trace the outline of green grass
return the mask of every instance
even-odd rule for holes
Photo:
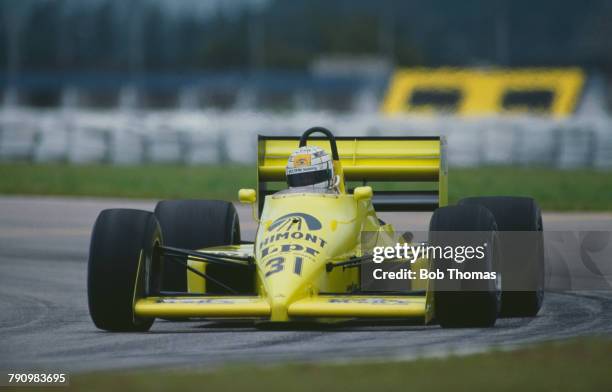
[[[487,168],[454,169],[449,172],[449,198],[452,203],[464,196],[497,195],[528,196],[535,198],[543,209],[559,211],[567,210],[596,211],[612,210],[612,171],[580,170],[558,170],[542,168],[486,167]]]
[[[601,338],[593,338],[561,343],[548,343],[533,347],[507,352],[493,352],[462,357],[452,357],[441,359],[423,359],[407,362],[340,364],[279,364],[267,366],[237,365],[214,369],[178,370],[145,370],[125,372],[102,372],[72,376],[70,391],[116,391],[123,390],[152,392],[167,390],[186,392],[193,391],[246,391],[253,392],[290,391],[294,392],[331,391],[373,392],[384,391],[451,391],[455,392],[468,391],[595,391],[612,390],[612,340]]]
[[[165,165],[133,166],[78,165],[51,164],[44,165],[17,163],[1,163],[0,168],[0,194],[92,196],[165,199],[170,198],[213,198],[235,200],[238,188],[255,186],[255,169],[251,166],[232,165],[222,166],[198,166],[194,167]],[[558,170],[542,168],[485,167],[465,169],[451,169],[449,176],[450,203],[455,203],[460,197],[482,195],[520,195],[534,197],[545,210],[574,210],[593,211],[612,210],[612,172],[589,170]]]
[[[253,167],[232,165],[224,166],[185,166],[163,165],[131,166],[49,164],[44,165],[18,164],[0,164],[0,194],[91,196],[164,199],[175,198],[203,198],[236,199],[239,187],[256,187],[256,173]]]

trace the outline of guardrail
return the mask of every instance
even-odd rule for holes
[[[543,117],[513,116],[478,118],[440,117],[388,117],[377,113],[340,115],[324,112],[295,112],[291,114],[258,113],[245,111],[228,112],[206,111],[99,111],[63,110],[41,111],[14,109],[0,110],[0,160],[43,162],[59,161],[74,163],[100,162],[113,164],[160,163],[198,164],[231,162],[252,163],[256,161],[256,135],[298,135],[305,129],[314,125],[322,125],[334,131],[338,136],[397,135],[445,135],[448,142],[449,161],[452,166],[507,165],[538,165],[562,168],[591,167],[605,169],[612,169],[612,120],[607,117],[574,117],[557,120]]]

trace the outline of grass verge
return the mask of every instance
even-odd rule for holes
[[[166,165],[125,166],[47,164],[1,163],[0,168],[0,194],[88,196],[166,199],[173,198],[210,198],[235,200],[238,189],[242,187],[254,187],[256,179],[255,169],[251,166],[234,165],[218,166],[197,166],[193,167]],[[533,196],[545,210],[612,211],[612,172],[589,170],[557,170],[544,168],[490,167],[451,169],[449,176],[449,195],[451,204],[466,196],[491,195]]]
[[[72,376],[70,391],[102,391],[123,390],[151,392],[169,390],[185,392],[192,391],[305,391],[344,390],[353,392],[368,391],[429,391],[514,391],[550,390],[559,391],[600,391],[612,389],[612,378],[609,373],[612,366],[612,341],[604,338],[591,338],[559,343],[550,343],[508,352],[493,352],[462,357],[452,357],[440,359],[423,359],[407,362],[340,364],[284,364],[269,366],[231,366],[213,370],[146,370],[126,372],[104,372]]]

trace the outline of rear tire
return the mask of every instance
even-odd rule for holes
[[[240,244],[240,230],[239,219],[235,208],[231,202],[212,200],[166,200],[158,202],[155,209],[155,215],[160,223],[165,245],[185,249],[194,250],[209,247],[236,244]],[[187,274],[184,267],[176,263],[166,261],[162,283],[164,291],[187,292]],[[206,274],[224,283],[233,283],[228,281],[240,274],[237,270],[210,264],[206,268]],[[208,280],[207,285],[207,293],[228,293],[225,289]],[[225,276],[231,273],[235,276]]]
[[[497,265],[498,259],[496,249],[496,224],[493,215],[483,207],[477,206],[453,206],[438,208],[433,214],[430,223],[430,244],[436,246],[483,246],[484,242],[488,244],[484,259],[474,260],[468,259],[461,264],[446,259],[433,259],[433,270],[444,272],[444,278],[434,280],[434,303],[436,319],[443,328],[472,327],[491,327],[495,324],[501,305],[501,294],[499,289],[498,280],[455,280],[450,279],[448,268],[460,268],[464,271],[490,273],[498,271]],[[453,232],[451,236],[442,232]],[[477,232],[463,234],[460,232]]]
[[[92,232],[88,265],[88,301],[90,314],[95,326],[103,330],[129,332],[149,330],[154,321],[154,318],[139,318],[134,315],[134,300],[158,292],[161,261],[156,246],[162,244],[161,232],[155,216],[150,212],[127,209],[109,209],[101,212],[96,221]]]
[[[542,232],[543,228],[540,209],[534,199],[525,197],[471,197],[460,200],[458,205],[480,205],[488,209],[494,216],[499,230],[503,256],[513,255],[504,259],[502,263],[502,287],[511,289],[503,291],[501,317],[531,317],[536,316],[543,303],[544,295],[544,249],[541,235],[529,235],[521,236],[521,244],[526,242],[529,244],[519,247],[514,246],[518,242],[517,235],[511,233],[504,235],[504,232]]]

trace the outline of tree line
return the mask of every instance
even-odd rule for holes
[[[151,71],[273,69],[306,70],[313,60],[322,56],[347,55],[381,56],[400,66],[554,66],[575,65],[612,71],[612,2],[605,0],[440,0],[418,1],[386,0],[271,0],[260,2],[245,1],[234,7],[218,7],[206,12],[193,12],[196,2],[185,2],[182,7],[170,6],[170,1],[138,0],[55,0],[4,0],[0,9],[0,66],[25,70],[92,71]]]

